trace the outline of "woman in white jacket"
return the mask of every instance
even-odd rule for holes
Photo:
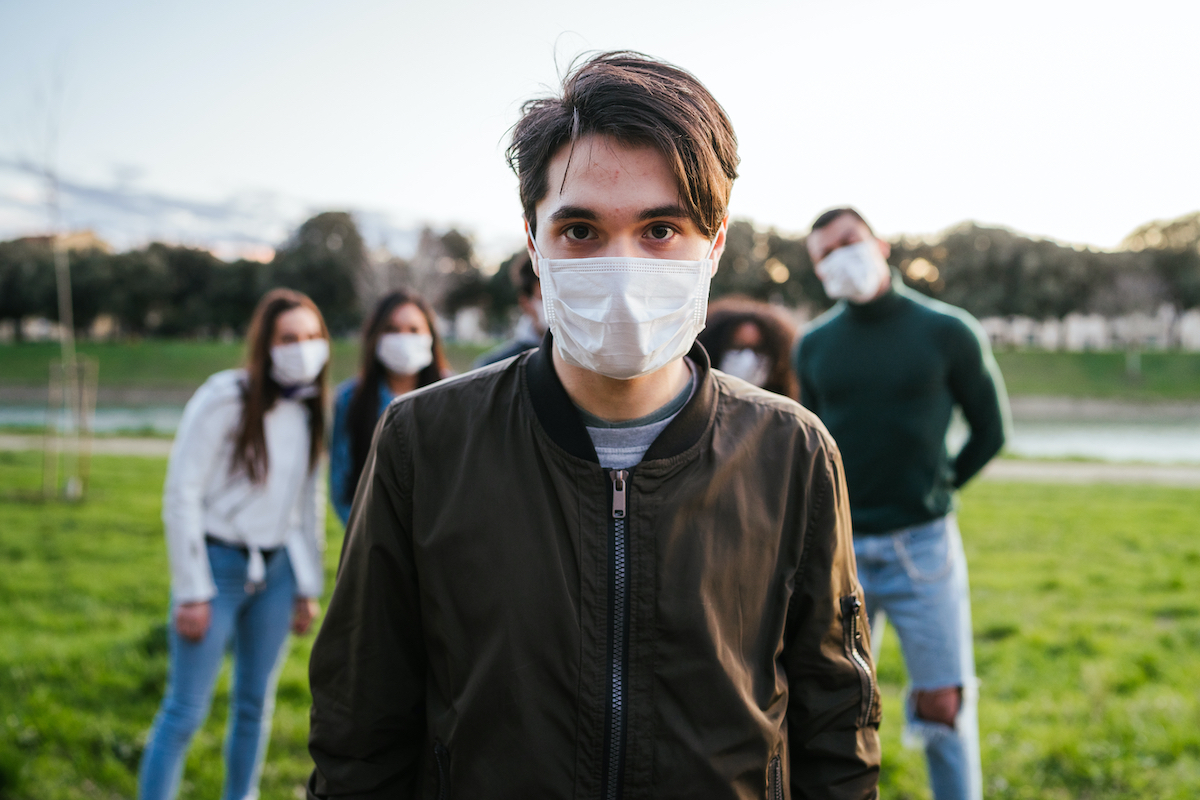
[[[176,796],[188,745],[209,712],[213,687],[230,643],[234,654],[234,686],[225,751],[224,800],[255,798],[269,734],[277,675],[289,631],[305,634],[319,611],[316,598],[322,593],[325,498],[317,472],[323,451],[329,346],[328,332],[317,306],[302,293],[279,288],[262,297],[249,326],[247,368],[220,372],[209,378],[187,404],[171,453],[164,492],[163,512],[171,573],[170,663],[166,693],[147,742],[139,773],[139,795],[142,800],[166,800]]]

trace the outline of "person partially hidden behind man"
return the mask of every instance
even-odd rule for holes
[[[935,800],[982,797],[971,620],[966,563],[954,514],[955,494],[1003,447],[1008,406],[1002,380],[981,326],[966,312],[907,289],[885,262],[889,249],[854,208],[837,208],[822,214],[813,224],[806,245],[828,296],[843,300],[811,325],[799,343],[795,358],[803,403],[822,419],[843,453],[851,507],[858,571],[879,647],[883,611],[897,629],[911,685],[907,703],[907,730],[923,741]],[[947,430],[956,406],[970,427],[970,436],[954,458],[946,451]]]
[[[311,660],[310,798],[876,798],[879,708],[839,452],[818,420],[796,403],[715,371],[695,338],[704,322],[709,283],[725,243],[727,204],[738,161],[734,132],[722,108],[693,75],[638,54],[608,52],[580,64],[566,79],[561,96],[526,103],[508,154],[519,181],[529,252],[539,276],[549,329],[538,349],[396,399],[380,423],[351,514],[335,590]]]
[[[481,354],[473,363],[472,368],[477,368],[504,360],[538,346],[548,327],[546,321],[540,283],[529,256],[523,252],[513,259],[509,267],[510,280],[516,291],[520,313],[512,338]]]

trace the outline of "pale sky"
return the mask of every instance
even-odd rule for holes
[[[14,164],[40,155],[49,89],[61,75],[59,163],[67,225],[93,228],[120,247],[156,238],[208,246],[228,255],[275,243],[313,211],[344,208],[358,213],[370,245],[411,246],[411,231],[424,223],[472,232],[486,255],[520,244],[520,205],[502,151],[521,102],[558,85],[558,71],[581,52],[629,47],[666,59],[694,72],[725,106],[739,135],[742,162],[730,213],[762,225],[800,233],[820,210],[835,204],[857,204],[883,234],[932,233],[968,218],[1070,242],[1112,247],[1138,224],[1200,210],[1200,3],[1190,2],[874,2],[563,2],[312,2],[0,2],[0,239],[47,229],[41,184]]]

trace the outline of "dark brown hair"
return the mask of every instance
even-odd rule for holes
[[[349,439],[352,469],[347,475],[346,485],[338,488],[346,502],[351,502],[368,455],[375,427],[381,412],[379,405],[379,390],[387,371],[376,355],[378,342],[395,309],[408,304],[416,306],[424,315],[432,336],[433,362],[417,373],[417,387],[422,387],[437,382],[450,373],[433,311],[417,293],[400,290],[388,294],[379,301],[363,326],[360,345],[360,363],[357,383],[348,406]]]
[[[827,226],[840,217],[844,215],[849,215],[860,221],[874,237],[875,234],[871,226],[860,212],[854,208],[848,207],[836,207],[823,212],[815,219],[811,226],[811,231],[819,230]]]
[[[696,226],[709,238],[715,235],[724,217],[739,163],[736,136],[724,109],[693,75],[677,67],[632,51],[619,51],[598,54],[570,69],[564,81],[561,96],[526,101],[506,155],[519,180],[521,202],[532,233],[536,234],[536,204],[548,194],[548,164],[562,147],[590,135],[609,136],[625,145],[651,145],[667,158],[677,180],[681,202]]]
[[[723,357],[731,348],[735,333],[745,323],[756,325],[763,343],[756,350],[770,359],[770,371],[763,389],[798,400],[799,386],[791,366],[790,353],[796,334],[796,326],[778,310],[768,304],[741,296],[727,296],[710,304],[705,329],[696,337],[708,353],[714,366],[718,368]]]
[[[279,287],[270,291],[261,298],[253,314],[246,340],[247,348],[246,363],[247,381],[243,388],[243,410],[235,441],[232,465],[234,473],[242,469],[254,484],[265,481],[270,464],[265,440],[264,417],[282,395],[283,388],[271,377],[271,342],[278,316],[299,307],[309,308],[318,318],[323,336],[328,340],[329,334],[320,310],[306,294]],[[325,415],[329,364],[325,364],[314,383],[317,395],[302,400],[309,410],[309,470],[313,469],[320,458],[324,444]]]

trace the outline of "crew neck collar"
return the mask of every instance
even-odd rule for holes
[[[536,417],[552,440],[572,456],[599,463],[591,438],[586,429],[580,414],[559,379],[552,360],[553,336],[548,330],[537,349],[528,351],[523,366],[528,392]],[[708,354],[697,341],[686,356],[692,361],[694,386],[690,397],[675,417],[655,440],[645,455],[643,462],[677,456],[696,444],[711,424],[716,404],[717,390]]]
[[[903,305],[903,300],[900,290],[903,284],[898,272],[892,269],[889,286],[880,296],[868,302],[859,304],[847,301],[846,306],[848,312],[856,319],[871,321],[887,318],[900,310]]]

